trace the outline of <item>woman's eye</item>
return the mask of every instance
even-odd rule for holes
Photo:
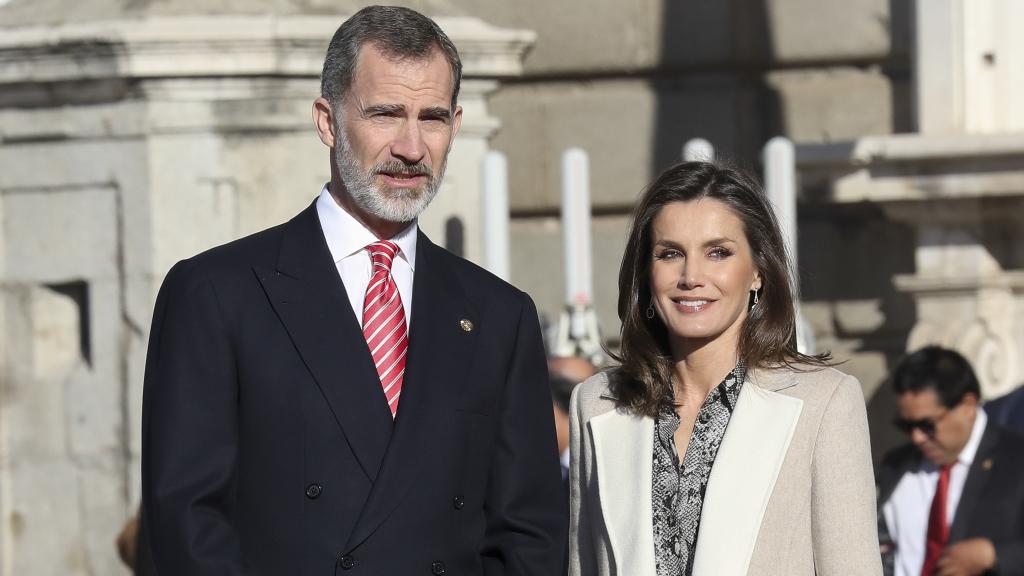
[[[678,251],[672,250],[666,250],[656,254],[656,258],[660,260],[667,260],[672,259],[681,255]]]
[[[731,256],[732,252],[724,248],[714,248],[709,253],[710,257],[718,259],[723,259]]]

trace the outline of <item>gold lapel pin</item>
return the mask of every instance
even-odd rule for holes
[[[466,332],[471,332],[474,327],[473,323],[467,319],[461,319],[459,323],[462,330]]]
[[[990,470],[993,466],[993,459],[989,458],[983,461],[981,466],[982,470],[986,471]]]

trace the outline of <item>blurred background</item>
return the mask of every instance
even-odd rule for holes
[[[1011,392],[1024,380],[1024,37],[1012,29],[1024,20],[1024,1],[1002,0],[426,0],[400,3],[433,16],[458,45],[466,68],[460,100],[465,112],[442,191],[420,223],[435,242],[499,272],[534,297],[557,346],[568,338],[558,324],[576,313],[581,323],[567,334],[617,344],[616,281],[631,206],[647,182],[682,156],[685,143],[701,137],[716,153],[762,175],[765,144],[777,136],[793,153],[789,169],[796,201],[792,232],[802,293],[802,316],[814,349],[831,351],[864,385],[876,457],[900,440],[890,425],[895,406],[884,379],[902,354],[930,342],[954,348],[973,361],[987,399]],[[315,138],[310,117],[324,51],[337,25],[365,3],[344,0],[0,0],[0,575],[125,576],[112,540],[138,504],[141,394],[149,325],[158,285],[172,263],[210,247],[284,221],[309,204],[329,177],[328,150]],[[583,198],[584,255],[563,238],[562,197],[567,185]],[[508,192],[504,219],[486,226],[484,181],[492,177]],[[564,271],[577,257],[586,260],[581,299]],[[484,260],[488,233],[504,242],[504,264]],[[567,184],[563,154],[572,147],[584,161]],[[507,169],[486,169],[484,159],[499,151]]]

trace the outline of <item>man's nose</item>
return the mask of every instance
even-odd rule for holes
[[[911,431],[910,437],[912,442],[916,446],[921,446],[929,439],[928,435],[923,432],[920,428],[915,427]]]
[[[408,164],[414,164],[421,161],[425,157],[426,148],[419,125],[416,121],[405,122],[402,127],[391,144],[391,152],[393,156]]]

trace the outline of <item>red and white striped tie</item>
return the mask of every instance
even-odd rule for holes
[[[396,414],[403,381],[408,343],[406,318],[400,295],[391,273],[392,262],[400,249],[392,242],[381,240],[366,247],[372,260],[372,275],[365,294],[362,325],[365,338],[375,364],[392,416]]]

